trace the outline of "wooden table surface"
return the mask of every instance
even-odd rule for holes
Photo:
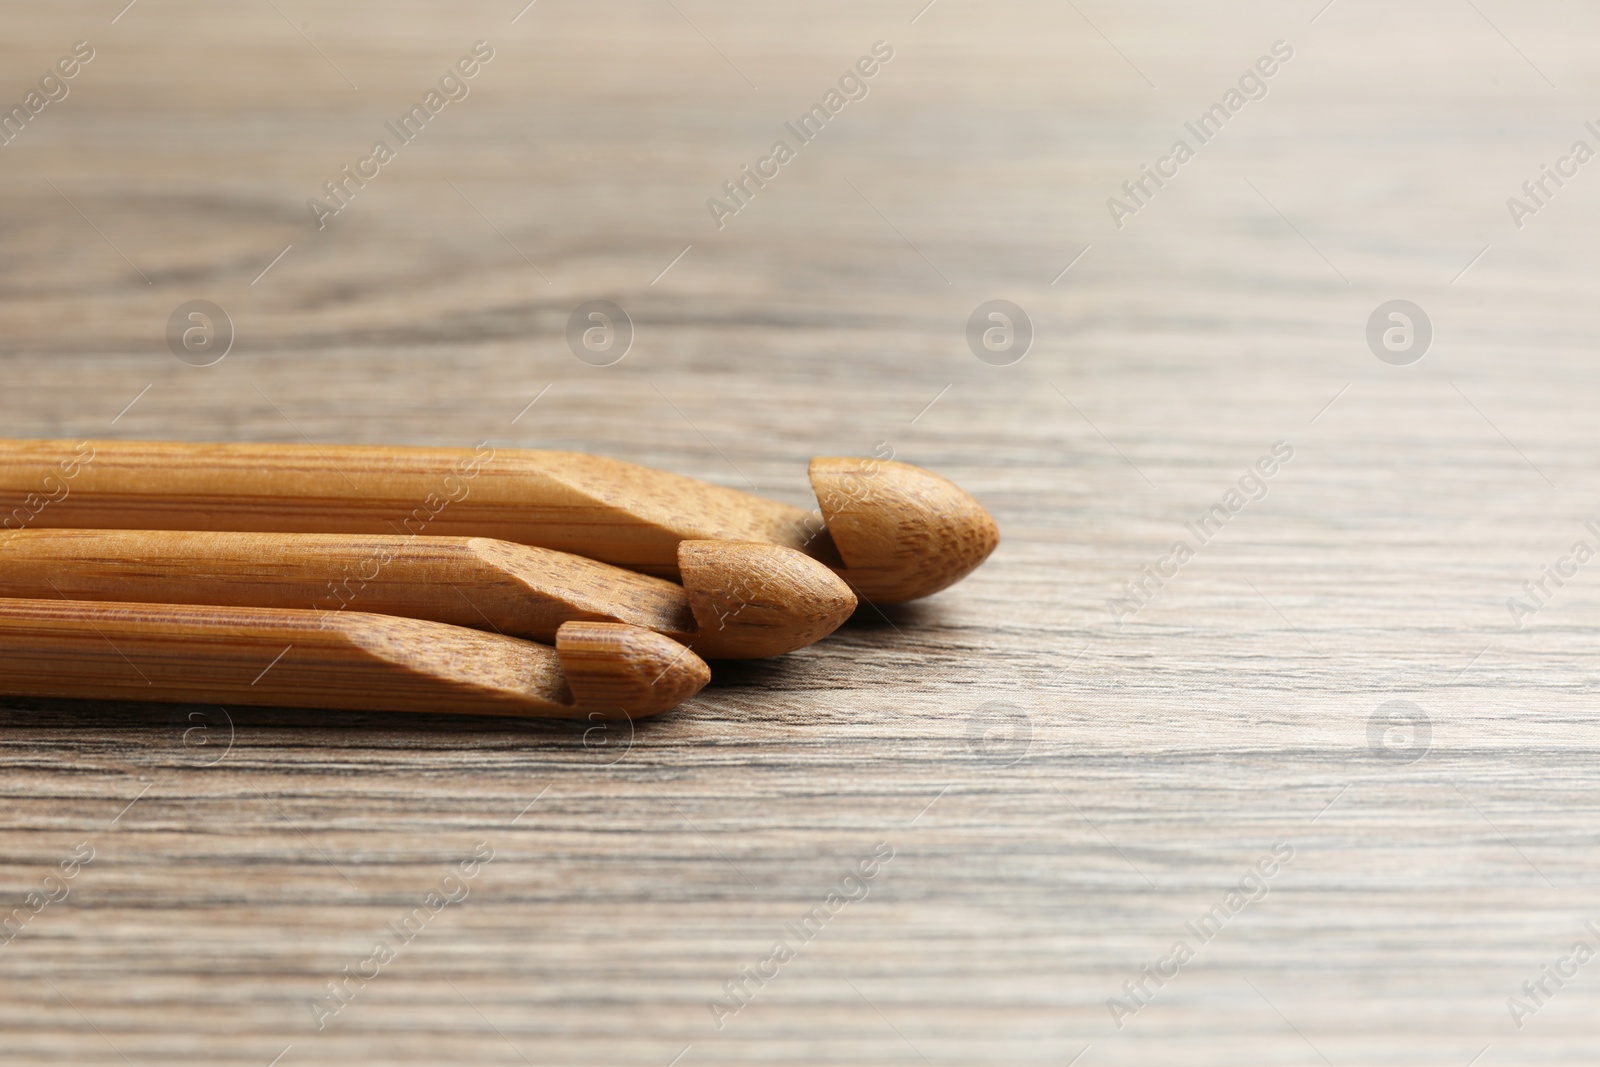
[[[1600,619],[1595,343],[1600,170],[1573,142],[1600,149],[1591,6],[1502,0],[1184,4],[1176,0],[735,4],[723,0],[422,4],[75,2],[0,8],[0,102],[17,104],[81,40],[94,52],[0,151],[0,424],[9,436],[392,442],[580,449],[667,468],[807,506],[806,458],[888,448],[969,488],[997,517],[1004,543],[975,576],[927,602],[860,615],[826,643],[777,661],[723,666],[700,698],[628,735],[459,718],[5,700],[0,709],[0,1059],[9,1064],[1242,1064],[1593,1064],[1600,1055],[1597,647]],[[624,307],[635,335],[621,362],[596,367],[568,350],[568,317],[591,299]],[[222,307],[234,337],[220,362],[168,346],[168,317],[194,299]],[[976,358],[967,319],[994,298],[1019,304],[1035,332],[1030,350]],[[1414,301],[1432,325],[1432,344],[1377,359],[1367,320],[1389,300]],[[893,52],[809,144],[786,130],[881,41]],[[386,131],[482,40],[493,55],[408,143]],[[382,138],[396,151],[322,229],[306,204]],[[720,228],[706,202],[782,138],[795,152]],[[1220,100],[1227,120],[1203,142],[1187,128]]]

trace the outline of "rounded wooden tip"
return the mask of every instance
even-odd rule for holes
[[[689,643],[697,653],[710,658],[760,658],[780,655],[812,644],[836,630],[854,610],[858,601],[849,587],[828,567],[796,550],[764,542],[692,540],[679,543],[678,558],[682,582],[698,627]]]
[[[556,632],[555,644],[576,715],[605,719],[638,718],[658,714],[682,703],[700,690],[710,680],[710,669],[694,651],[665,636],[630,624],[599,622],[573,621],[562,624]]]
[[[817,457],[810,462],[809,474],[827,530],[844,565],[839,572],[867,601],[892,603],[913,600],[940,591],[969,574],[990,555],[1000,540],[995,521],[975,499],[950,481],[920,468],[892,460],[840,457]]]

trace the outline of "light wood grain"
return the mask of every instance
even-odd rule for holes
[[[683,647],[652,631],[615,622],[565,622],[556,632],[554,647],[432,622],[359,612],[333,612],[253,607],[74,600],[0,599],[0,693],[9,696],[202,703],[582,719],[640,718],[671,709],[700,689],[710,677],[705,664]]]
[[[419,1064],[746,1065],[1217,1065],[1590,1065],[1596,1057],[1594,963],[1516,1030],[1505,1000],[1568,951],[1595,915],[1600,587],[1591,561],[1518,631],[1506,606],[1600,514],[1595,356],[1600,179],[1591,162],[1518,230],[1505,200],[1582,137],[1593,113],[1595,13],[1584,5],[1307,3],[956,3],[776,5],[687,0],[520,4],[205,6],[142,0],[134,6],[9,5],[0,42],[9,100],[83,36],[101,53],[0,159],[0,419],[9,437],[360,442],[592,451],[811,509],[810,457],[886,455],[948,476],[994,514],[1004,540],[970,578],[922,602],[858,614],[827,640],[779,660],[730,665],[684,707],[627,733],[443,717],[235,710],[233,722],[179,708],[8,700],[0,717],[0,889],[15,908],[86,841],[96,858],[0,952],[4,1059],[28,1064],[239,1065]],[[499,55],[324,231],[304,205],[481,36]],[[881,38],[896,58],[722,230],[704,204]],[[1120,231],[1105,203],[1280,38],[1296,57]],[[1119,1031],[1105,1005],[1282,840],[1296,852],[1253,903]],[[322,1031],[307,1004],[487,841],[495,859]],[[720,1031],[706,1007],[884,841],[895,858]],[[1143,609],[1119,624],[1107,607],[1281,439],[1295,454]],[[567,316],[594,298],[617,301],[635,320],[634,348],[611,368],[580,363],[565,345]],[[1396,297],[1418,302],[1436,326],[1432,351],[1410,368],[1380,363],[1363,339],[1372,310]],[[978,362],[964,337],[972,310],[995,297],[1021,304],[1037,326],[1032,351],[1009,368]],[[214,367],[180,363],[163,339],[173,309],[201,297],[228,309],[238,339]],[[1431,747],[1407,764],[1399,729],[1368,744],[1373,713],[1399,698],[1431,716]],[[150,279],[149,285],[46,181],[47,177]]]
[[[560,626],[571,621],[613,622],[652,629],[713,658],[756,658],[779,655],[814,643],[837,628],[857,605],[848,587],[822,564],[780,546],[722,541],[680,541],[679,554],[684,586],[572,555],[488,538],[343,534],[305,534],[28,528],[0,532],[0,597],[262,607],[329,613],[348,610],[429,620],[553,644]]]
[[[350,445],[19,440],[0,439],[0,496],[20,501],[3,520],[6,529],[45,527],[476,536],[553,549],[668,578],[681,578],[679,547],[685,541],[767,542],[807,554],[833,567],[868,599],[895,604],[932,594],[960,580],[990,555],[999,537],[992,519],[967,493],[933,473],[879,458],[858,460],[818,457],[809,466],[819,502],[815,513],[678,475],[582,453],[496,449],[485,442],[469,449]]]

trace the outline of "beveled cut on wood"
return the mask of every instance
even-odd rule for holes
[[[321,614],[297,610],[0,598],[0,695],[589,719],[640,718],[665,712],[693,696],[710,679],[706,664],[690,650],[653,631],[611,622],[568,622],[557,630],[555,647],[432,622],[352,612]]]
[[[812,512],[723,487],[610,459],[570,452],[340,445],[163,443],[123,441],[0,440],[0,526],[208,530],[480,536],[564,551],[661,577],[680,577],[679,543],[694,540],[765,542],[795,549],[832,567],[861,597],[895,603],[930,595],[969,574],[998,544],[998,531],[988,513],[961,489],[935,474],[891,460],[818,458],[810,469],[820,508]]]
[[[423,619],[550,643],[566,621],[622,622],[660,632],[710,658],[752,658],[781,655],[826,637],[848,617],[857,602],[848,587],[829,568],[793,550],[766,543],[683,542],[677,547],[684,586],[567,553],[484,538],[349,534],[300,534],[191,531],[28,529],[0,536],[0,597],[267,607],[332,612],[350,610]]]

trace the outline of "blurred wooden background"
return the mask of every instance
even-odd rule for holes
[[[0,101],[11,107],[80,39],[96,54],[0,153],[0,427],[15,436],[472,443],[593,450],[810,505],[804,460],[875,447],[955,478],[993,510],[1006,540],[984,570],[936,599],[855,620],[830,641],[782,661],[724,667],[700,699],[627,737],[461,719],[7,701],[0,708],[0,915],[22,916],[0,948],[0,1056],[9,1064],[1080,1064],[1590,1064],[1596,1060],[1596,964],[1534,1002],[1520,989],[1595,933],[1600,565],[1583,567],[1519,630],[1506,607],[1600,517],[1594,365],[1600,165],[1583,165],[1517,228],[1505,202],[1592,133],[1596,12],[1580,3],[1452,2],[971,2],[743,5],[716,0],[427,4],[0,3]],[[894,59],[721,230],[705,206],[881,39]],[[306,205],[482,39],[495,58],[319,232]],[[1281,39],[1294,57],[1119,230],[1106,204]],[[1281,440],[1294,457],[1139,613],[1119,621],[1107,607]],[[709,1006],[883,844],[894,857],[720,1029]],[[636,334],[622,362],[596,368],[567,350],[567,315],[595,298],[622,305]],[[1025,359],[993,367],[968,350],[967,317],[991,298],[1017,302],[1037,331]],[[1367,317],[1392,298],[1420,304],[1435,330],[1425,359],[1393,367],[1367,348]],[[332,1016],[311,1005],[443,884],[455,896]],[[165,338],[169,315],[191,299],[223,307],[235,337],[220,363],[176,359]],[[1280,842],[1294,854],[1206,944],[1187,931]],[[1195,953],[1120,1029],[1107,1003],[1183,939]],[[494,853],[469,880],[443,883],[482,843]],[[1399,699],[1427,718],[1404,730],[1379,710]]]

